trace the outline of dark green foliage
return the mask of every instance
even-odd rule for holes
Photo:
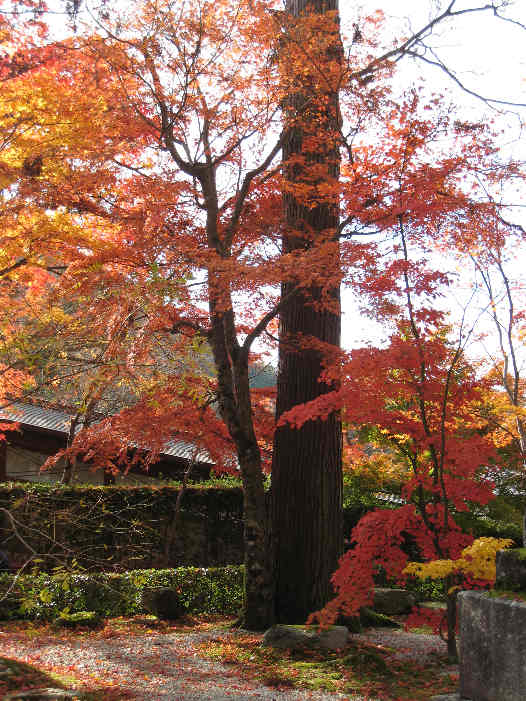
[[[0,576],[0,594],[6,592],[13,587],[6,600],[0,602],[0,617],[7,619],[20,618],[53,620],[63,613],[74,613],[92,611],[104,617],[130,615],[146,612],[141,605],[142,590],[146,587],[168,587],[176,590],[187,613],[236,614],[242,606],[243,567],[232,566],[221,568],[183,568],[159,570],[137,570],[121,573],[95,573],[90,575],[66,574],[55,575],[41,574],[33,576],[23,575],[16,578],[6,574]]]
[[[51,571],[58,566],[88,570],[125,571],[141,567],[148,568],[180,565],[213,566],[242,563],[243,559],[242,542],[242,491],[230,482],[223,488],[221,480],[216,479],[207,484],[189,487],[182,498],[179,519],[175,521],[175,506],[180,487],[176,484],[161,487],[89,486],[70,487],[38,483],[0,485],[0,507],[8,510],[16,520],[18,532],[39,554],[37,565],[40,570]],[[1,548],[8,552],[12,565],[19,566],[26,562],[28,551],[14,534],[6,514],[0,521]]]
[[[29,564],[41,571],[51,572],[59,568],[80,572],[105,571],[124,572],[132,570],[180,566],[209,567],[240,564],[243,560],[242,519],[242,494],[237,477],[217,478],[189,487],[182,499],[179,523],[174,527],[175,504],[180,485],[173,483],[159,487],[93,486],[66,486],[38,483],[0,485],[0,506],[9,510],[16,519],[18,532],[40,555]],[[521,510],[502,496],[487,506],[454,515],[460,526],[475,536],[511,537],[521,545]],[[344,533],[347,543],[353,528],[366,512],[375,508],[397,507],[396,492],[379,494],[361,480],[347,474],[344,479]],[[27,562],[27,551],[15,537],[5,515],[0,520],[0,548],[8,552],[11,565],[15,568]],[[409,585],[421,600],[443,598],[437,582],[424,583],[416,582]],[[419,560],[419,553],[408,539],[403,547],[411,560]],[[395,586],[395,582],[386,582],[380,570],[376,579],[376,586]]]
[[[513,540],[517,546],[522,545],[522,534],[521,515],[512,512],[505,521],[505,517],[497,518],[481,513],[479,508],[478,513],[470,511],[455,514],[455,520],[464,531],[472,534],[476,538],[484,537],[505,538],[509,538]]]
[[[495,589],[499,589],[513,591],[524,591],[526,588],[526,548],[514,548],[516,549],[504,550],[496,553],[496,576]]]

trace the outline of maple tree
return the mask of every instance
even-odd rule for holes
[[[295,513],[307,513],[315,496],[311,542],[319,564],[300,580],[289,570],[280,590],[301,587],[303,612],[327,595],[329,573],[340,549],[339,516],[341,487],[339,405],[333,398],[349,388],[340,363],[338,289],[342,277],[359,291],[375,288],[375,310],[389,308],[387,296],[402,269],[399,260],[380,272],[374,245],[357,243],[357,236],[410,222],[420,243],[439,221],[453,220],[468,205],[459,183],[467,171],[493,152],[482,127],[441,117],[423,118],[415,91],[401,101],[388,95],[396,57],[421,52],[426,34],[438,23],[464,13],[452,2],[423,29],[382,53],[377,45],[383,15],[377,12],[340,44],[336,3],[313,4],[320,11],[301,14],[299,3],[290,3],[284,14],[274,2],[244,1],[183,4],[142,2],[132,10],[103,8],[94,25],[61,41],[44,41],[28,55],[25,33],[10,39],[1,104],[2,132],[9,135],[1,154],[4,294],[11,299],[2,320],[4,356],[11,354],[16,371],[46,368],[45,381],[51,383],[62,373],[84,376],[80,413],[85,418],[105,387],[123,385],[134,391],[130,407],[78,433],[65,455],[72,461],[82,454],[106,468],[129,463],[127,445],[148,446],[153,461],[168,439],[187,438],[209,453],[220,469],[240,470],[244,488],[246,592],[245,626],[264,628],[274,619],[274,570],[269,556],[264,471],[269,469],[272,437],[272,391],[251,391],[249,364],[273,348],[277,318],[283,326],[277,414],[287,416],[292,405],[321,395],[309,412],[317,426],[289,432],[284,420],[276,434],[276,485],[286,471],[282,464],[297,455],[293,486],[310,456],[298,452],[307,434],[318,455]],[[440,377],[448,377],[449,349],[440,336],[438,326],[422,346]],[[282,537],[288,490],[275,488],[274,516]],[[212,379],[196,361],[205,343],[211,348],[214,372]],[[447,131],[459,153],[435,155],[433,147]],[[468,383],[453,383],[460,408],[476,389]],[[330,443],[331,474],[323,475],[322,454]],[[504,2],[469,10],[499,12]],[[277,615],[286,620],[287,595],[283,596]],[[443,497],[430,501],[438,519]],[[427,286],[438,276],[431,274],[417,284]],[[159,348],[172,360],[159,364]],[[428,333],[438,319],[430,311]],[[289,394],[295,382],[304,394]],[[375,376],[376,388],[390,377]],[[439,482],[445,466],[434,466]],[[333,504],[336,518],[326,521]]]
[[[394,330],[385,348],[359,348],[327,365],[323,377],[328,384],[339,382],[339,388],[286,413],[281,420],[297,426],[341,409],[344,421],[381,449],[392,451],[406,467],[399,508],[379,509],[365,515],[351,533],[356,546],[345,554],[333,578],[337,596],[313,618],[325,623],[334,621],[340,611],[351,615],[371,600],[375,574],[380,566],[387,578],[402,581],[407,560],[406,538],[410,536],[424,560],[456,559],[473,538],[456,525],[454,514],[468,509],[471,503],[486,504],[493,496],[493,484],[482,472],[496,457],[496,446],[485,404],[490,384],[467,359],[464,345],[472,332],[461,327],[455,340],[444,312],[435,304],[441,287],[448,284],[448,276],[429,267],[425,260],[411,260],[410,251],[419,249],[431,230],[436,242],[458,234],[458,220],[497,216],[498,209],[452,183],[466,181],[474,173],[501,171],[493,149],[487,141],[487,150],[480,149],[483,128],[477,126],[477,162],[450,156],[431,173],[423,156],[434,137],[427,123],[417,119],[417,97],[400,118],[398,134],[390,125],[391,153],[412,151],[413,158],[397,159],[389,197],[379,201],[376,214],[392,231],[394,255],[382,273],[373,261],[360,286],[374,306],[375,314],[389,321]],[[451,659],[456,657],[454,630],[454,597],[448,598],[448,648]],[[449,124],[444,120],[441,129],[458,133],[472,130],[467,125]],[[425,169],[431,189],[424,190],[421,169]],[[450,183],[443,182],[445,167]],[[463,242],[472,241],[467,231]]]
[[[408,561],[407,538],[415,545],[424,560],[455,559],[472,540],[455,522],[455,513],[467,510],[471,503],[486,504],[493,496],[492,483],[481,478],[480,471],[495,455],[495,445],[487,434],[486,423],[480,416],[484,398],[484,384],[465,360],[462,353],[448,342],[440,317],[429,322],[429,310],[419,310],[423,313],[413,335],[410,321],[400,320],[397,332],[385,349],[364,348],[353,351],[343,365],[342,387],[331,399],[342,409],[345,420],[351,425],[367,429],[367,439],[381,449],[395,453],[406,466],[406,476],[402,485],[400,505],[395,508],[377,509],[365,515],[353,530],[351,537],[356,546],[344,555],[333,578],[337,595],[317,616],[321,622],[333,621],[340,611],[350,615],[371,601],[375,575],[381,570],[389,580],[404,581],[405,567]],[[451,617],[448,642],[450,657],[455,659],[454,617]],[[297,408],[288,415],[288,421],[302,421],[301,411]],[[454,598],[447,602],[454,612]],[[328,408],[318,406],[321,413]],[[312,408],[304,416],[312,415]]]

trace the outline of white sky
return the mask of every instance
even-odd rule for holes
[[[487,97],[515,102],[526,102],[526,32],[517,27],[494,18],[491,12],[465,15],[438,28],[428,40],[446,64],[454,69],[465,85]],[[485,104],[461,91],[440,69],[405,59],[399,66],[398,80],[401,90],[409,86],[414,79],[423,78],[434,93],[447,94],[446,102],[454,101],[463,114],[472,119],[479,119],[487,115],[498,116],[499,121],[506,129],[506,137],[502,145],[503,150],[523,155],[526,161],[526,142],[521,132],[521,117],[526,123],[526,108],[499,107],[500,114],[489,109]],[[447,4],[445,0],[364,0],[358,3],[353,0],[339,0],[343,29],[356,21],[358,12],[365,16],[380,8],[385,13],[391,38],[401,33],[408,35],[426,24],[431,14],[436,15],[437,5],[443,9]],[[358,315],[355,310],[356,304],[344,290],[342,298],[343,306],[342,341],[345,348],[360,346],[368,341],[377,344],[387,336],[387,331],[377,324]],[[517,0],[507,9],[507,16],[526,24],[526,0]],[[458,10],[487,3],[468,0],[458,0]],[[461,307],[462,292],[457,295]]]

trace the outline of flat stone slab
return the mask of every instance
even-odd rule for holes
[[[263,646],[284,649],[293,649],[316,648],[328,650],[341,649],[346,645],[349,634],[347,627],[343,626],[332,626],[325,630],[321,630],[316,626],[295,626],[276,624],[266,631],[261,644]]]
[[[487,592],[464,591],[459,593],[458,599],[460,628],[459,642],[460,664],[460,696],[475,701],[525,701],[526,679],[526,602],[492,596]]]

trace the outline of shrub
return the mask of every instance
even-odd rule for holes
[[[122,573],[67,574],[51,575],[47,574],[14,576],[6,574],[0,575],[0,593],[6,597],[0,603],[0,617],[6,619],[20,618],[54,620],[63,612],[70,613],[92,611],[103,617],[138,614],[146,612],[141,603],[142,590],[146,587],[171,587],[177,591],[183,605],[188,613],[207,613],[236,614],[242,606],[243,584],[243,571],[240,565],[220,568],[201,568],[185,567],[161,570],[134,570]]]

